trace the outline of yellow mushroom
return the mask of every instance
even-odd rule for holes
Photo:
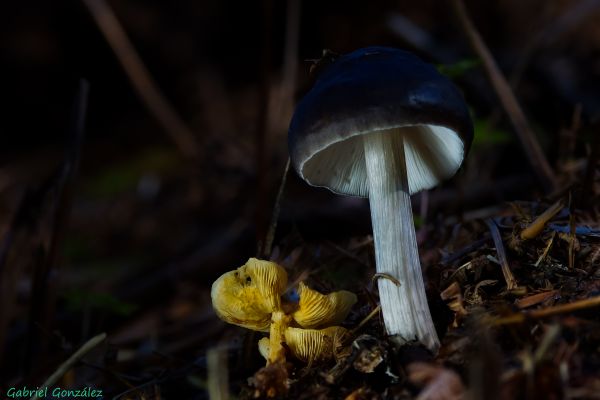
[[[236,270],[224,274],[213,283],[211,293],[213,307],[220,318],[229,323],[259,331],[269,332],[269,336],[260,340],[258,344],[260,352],[269,364],[285,361],[286,348],[284,342],[295,357],[309,363],[331,359],[336,354],[336,350],[344,341],[349,331],[336,325],[342,322],[357,299],[353,293],[341,291],[325,295],[311,289],[302,282],[299,288],[300,300],[295,312],[291,315],[287,314],[292,305],[288,304],[283,308],[281,302],[281,297],[287,285],[287,273],[282,267],[272,262],[250,258],[247,263]],[[290,327],[295,322],[303,328]],[[328,327],[324,329],[302,329]]]
[[[226,322],[257,331],[269,331],[272,313],[281,310],[281,296],[287,286],[287,273],[282,267],[272,262],[250,258],[247,263],[236,270],[224,274],[213,283],[211,293],[213,307],[218,316]]]
[[[294,356],[300,360],[309,363],[331,360],[337,353],[337,349],[341,348],[349,334],[345,328],[337,326],[333,326],[322,330],[295,328],[291,327],[285,330],[285,340],[287,345]]]
[[[258,348],[261,355],[266,359],[268,364],[285,361],[285,348],[283,344],[285,341],[284,333],[288,328],[292,318],[282,312],[274,312],[272,322],[270,329],[270,336],[260,339],[258,343]]]
[[[336,325],[340,324],[347,316],[352,306],[356,303],[357,299],[356,295],[348,291],[339,291],[324,295],[310,288],[301,281],[298,291],[300,297],[298,310],[293,313],[293,318],[302,328],[319,328]]]

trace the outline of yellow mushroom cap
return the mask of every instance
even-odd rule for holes
[[[346,318],[352,306],[356,303],[357,299],[356,295],[348,291],[339,291],[324,295],[316,291],[311,289],[305,284],[301,282],[298,289],[299,297],[299,309],[293,313],[294,320],[301,326],[305,328],[317,328],[327,326],[338,325]]]
[[[285,340],[287,345],[294,356],[300,360],[306,362],[314,362],[325,361],[333,358],[336,353],[336,349],[340,346],[342,346],[345,339],[349,333],[344,327],[334,326],[320,330],[295,328],[291,327],[285,331]]]
[[[271,321],[271,313],[281,309],[281,295],[287,286],[287,273],[282,267],[272,262],[250,258],[247,263],[236,270],[225,273],[212,284],[211,295],[213,307],[218,316],[224,321],[250,329],[260,331],[268,331]]]

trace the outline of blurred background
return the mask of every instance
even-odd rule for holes
[[[444,185],[413,199],[417,225],[440,226],[490,214],[506,201],[535,199],[581,189],[591,204],[598,204],[593,189],[595,169],[588,161],[597,142],[600,107],[600,2],[591,0],[465,1],[473,22],[510,83],[556,176],[556,187],[550,192],[540,185],[476,54],[472,51],[449,2],[429,0],[368,2],[351,0],[219,1],[68,0],[60,2],[6,2],[1,13],[2,116],[0,124],[0,385],[40,385],[62,361],[90,337],[106,331],[110,339],[94,357],[65,376],[62,386],[89,381],[113,396],[150,381],[142,390],[152,391],[161,381],[164,395],[176,385],[191,398],[205,398],[206,350],[226,340],[246,341],[237,328],[227,327],[214,316],[210,303],[210,284],[222,273],[242,265],[249,257],[260,255],[287,159],[287,127],[296,101],[309,90],[314,75],[308,73],[325,48],[340,54],[373,44],[407,49],[435,65],[461,88],[470,107],[476,129],[472,151],[458,175]],[[316,255],[294,265],[299,270],[311,263],[326,264],[339,249],[371,232],[367,200],[341,197],[306,185],[290,170],[283,197],[273,256],[291,264],[301,246],[316,246]],[[78,134],[76,109],[86,103],[77,94],[81,77],[90,82],[84,135]],[[236,365],[239,377],[249,376],[261,363],[259,359]],[[365,286],[358,280],[346,282],[349,289]]]

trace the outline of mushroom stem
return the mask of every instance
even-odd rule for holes
[[[285,342],[285,330],[289,327],[291,320],[290,316],[285,315],[283,311],[273,311],[270,330],[269,352],[267,362],[267,364],[271,364],[285,361],[285,349],[282,344]]]
[[[363,139],[374,241],[377,273],[389,274],[399,280],[399,286],[390,279],[378,279],[381,308],[387,333],[399,344],[416,339],[435,352],[439,346],[439,341],[433,324],[426,297],[419,258],[411,206],[404,149],[404,140],[401,127],[388,131],[384,131],[363,135]]]

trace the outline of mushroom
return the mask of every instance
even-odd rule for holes
[[[293,319],[303,328],[320,328],[328,326],[339,325],[347,316],[352,306],[356,303],[357,299],[356,295],[348,291],[339,291],[324,295],[316,291],[311,289],[301,281],[298,288],[299,300],[298,308],[292,315]]]
[[[290,327],[285,331],[285,337],[286,343],[295,357],[300,360],[310,364],[321,361],[326,361],[335,357],[339,348],[343,347],[349,335],[349,331],[339,325],[318,330],[312,329],[305,329]]]
[[[409,194],[433,187],[441,181],[454,175],[460,166],[472,140],[473,130],[466,104],[457,88],[433,67],[408,52],[384,47],[369,47],[341,56],[321,72],[313,87],[298,104],[290,123],[288,141],[291,160],[296,172],[310,185],[324,187],[335,193],[369,198],[373,231],[377,272],[393,279],[379,279],[378,283],[382,313],[387,333],[399,344],[416,339],[435,352],[440,345],[428,307],[417,247]]]
[[[214,310],[221,319],[229,323],[258,331],[269,331],[271,324],[272,313],[281,310],[281,296],[286,289],[287,281],[287,272],[277,263],[250,258],[247,263],[235,270],[225,273],[214,282],[211,289],[211,297]]]
[[[327,361],[335,357],[348,341],[351,333],[346,329],[339,326],[333,326],[322,329],[306,329],[294,327],[289,327],[285,329],[284,336],[285,342],[291,353],[299,360],[311,364],[317,362]],[[271,339],[266,337],[259,340],[258,345],[260,354],[268,361],[271,353]]]
[[[286,343],[292,354],[301,360],[310,362],[330,359],[335,353],[335,349],[347,335],[347,329],[337,326],[330,326],[343,322],[357,298],[352,292],[340,291],[325,295],[311,289],[301,281],[299,285],[299,303],[282,304],[281,297],[287,286],[287,272],[280,266],[273,262],[250,258],[247,263],[235,270],[225,273],[214,282],[211,289],[211,297],[214,310],[221,319],[229,323],[258,331],[269,332],[269,337],[261,339],[258,344],[260,353],[267,359],[267,364],[285,361],[286,348],[282,345]],[[305,329],[305,328],[323,327],[325,329]],[[302,328],[291,326],[295,323]]]

